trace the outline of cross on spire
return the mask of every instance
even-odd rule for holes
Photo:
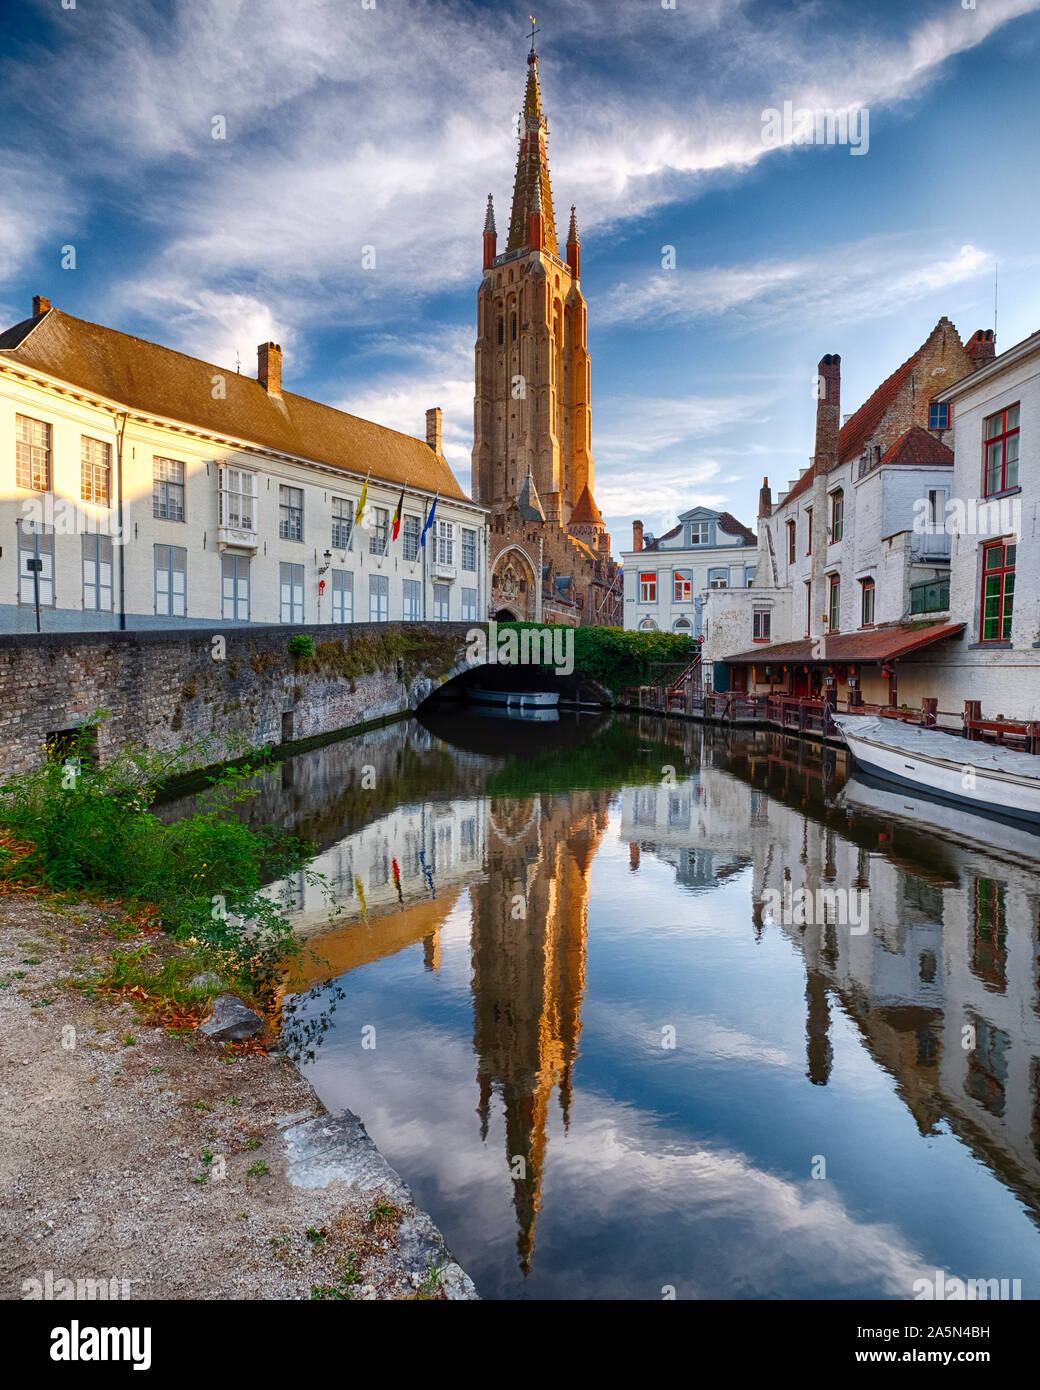
[[[535,18],[532,14],[528,16],[532,24],[532,29],[529,36],[531,40],[531,53],[534,53],[535,49],[534,38],[536,33],[541,31],[537,27]]]

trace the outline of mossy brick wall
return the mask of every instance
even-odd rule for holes
[[[48,734],[79,726],[97,710],[108,710],[99,735],[98,752],[104,762],[117,748],[135,744],[168,751],[195,740],[208,740],[200,766],[263,745],[308,738],[413,710],[444,681],[464,668],[465,636],[473,624],[362,624],[306,628],[315,648],[314,658],[293,658],[288,641],[297,629],[277,627],[121,633],[0,636],[0,774],[26,770],[42,763]]]

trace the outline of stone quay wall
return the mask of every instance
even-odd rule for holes
[[[0,777],[42,765],[49,739],[80,726],[98,711],[108,711],[98,731],[97,755],[105,763],[121,748],[136,746],[171,752],[186,744],[198,746],[191,765],[201,768],[263,746],[301,741],[413,711],[444,682],[465,669],[466,636],[474,624],[368,624],[311,626],[304,632],[314,643],[314,657],[292,655],[289,641],[300,629],[282,626],[82,634],[0,635]]]

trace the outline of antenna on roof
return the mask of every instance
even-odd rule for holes
[[[997,337],[998,299],[998,277],[999,263],[995,261],[994,280],[994,341]]]
[[[236,349],[236,373],[240,375],[240,367],[241,361],[239,352]]]

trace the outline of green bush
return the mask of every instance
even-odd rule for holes
[[[663,666],[684,666],[694,659],[698,645],[691,637],[678,633],[630,631],[615,628],[583,626],[567,630],[574,631],[575,672],[599,683],[618,696],[626,686],[647,685]],[[541,625],[528,623],[501,623],[498,630],[548,627],[550,631],[554,625]]]
[[[186,770],[198,753],[194,748],[174,757],[134,750],[124,751],[103,767],[91,765],[74,745],[33,772],[0,785],[0,824],[29,852],[17,855],[9,851],[0,860],[0,872],[13,879],[42,883],[56,890],[86,891],[136,904],[155,904],[164,927],[174,935],[189,936],[229,952],[240,964],[251,963],[258,982],[291,947],[291,928],[277,904],[262,892],[264,885],[305,867],[311,856],[308,846],[274,827],[251,828],[231,814],[232,805],[253,792],[244,783],[256,774],[256,764],[224,770],[212,778],[196,813],[166,825],[151,809],[156,793],[169,778]],[[88,726],[81,739],[85,749],[96,726]]]
[[[315,652],[315,646],[312,636],[305,634],[297,633],[290,637],[288,644],[288,651],[295,659],[313,659]]]

